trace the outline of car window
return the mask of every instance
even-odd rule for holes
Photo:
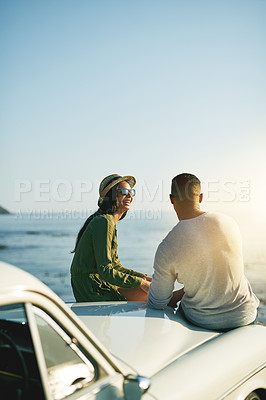
[[[86,386],[93,382],[96,378],[97,372],[96,368],[88,358],[84,355],[75,342],[55,321],[42,310],[36,307],[33,307],[42,347],[47,370],[49,387],[53,398],[58,400],[66,398],[77,390]]]
[[[29,326],[25,310],[24,305],[19,303],[4,306],[0,306],[0,389],[1,397],[11,399],[29,398],[44,399],[43,391],[39,371],[32,340]]]
[[[14,303],[16,304],[11,304],[0,306],[0,315],[1,321],[5,321],[3,320],[17,322],[22,324],[26,324],[27,323],[27,319],[24,304],[18,303]]]

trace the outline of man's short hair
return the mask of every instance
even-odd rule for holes
[[[201,183],[199,179],[194,175],[189,173],[183,173],[176,176],[172,179],[171,190],[171,195],[181,201],[188,200],[192,201],[195,197],[199,195],[201,190]]]

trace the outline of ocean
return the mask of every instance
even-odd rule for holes
[[[42,214],[41,212],[33,214],[24,214],[0,215],[0,260],[10,263],[31,273],[47,285],[65,301],[74,301],[70,283],[70,267],[73,254],[70,254],[74,247],[77,234],[87,216],[74,213]],[[152,276],[154,254],[159,243],[178,221],[174,213],[158,210],[140,210],[129,213],[124,220],[118,222],[117,226],[118,232],[118,253],[120,261],[124,266],[147,274]],[[240,229],[243,234],[243,239],[245,271],[255,293],[260,300],[258,320],[266,325],[266,250],[264,244],[262,231],[254,236],[254,232],[243,225]]]

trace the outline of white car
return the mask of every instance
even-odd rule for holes
[[[81,303],[66,304],[46,286],[31,275],[15,267],[0,262],[0,399],[27,399],[110,400],[115,399],[142,400],[161,399],[212,400],[216,399],[241,400],[251,400],[266,399],[266,327],[257,325],[235,329],[225,333],[206,330],[188,324],[180,315],[170,308],[163,311],[147,308],[146,303],[130,302]]]

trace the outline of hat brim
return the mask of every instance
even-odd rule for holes
[[[100,193],[100,197],[103,198],[104,198],[106,194],[107,194],[109,190],[117,184],[124,181],[128,182],[131,188],[135,186],[136,182],[136,179],[132,176],[122,176],[124,177],[119,177],[104,188],[104,190]]]

